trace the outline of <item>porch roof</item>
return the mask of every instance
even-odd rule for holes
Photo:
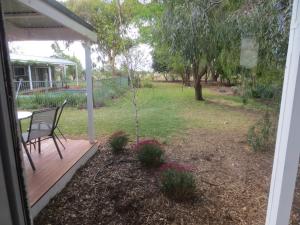
[[[6,30],[8,41],[44,40],[65,40],[70,41],[79,40],[96,42],[97,36],[92,26],[69,10],[60,3],[54,0],[11,0],[7,1],[4,1],[3,6],[4,16],[6,24]]]
[[[26,55],[10,54],[10,58],[13,63],[31,64],[35,64],[60,65],[76,65],[76,63],[72,61],[64,59],[51,57],[47,57],[33,56]]]

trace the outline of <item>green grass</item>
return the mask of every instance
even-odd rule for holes
[[[19,109],[25,109],[23,110],[32,109],[37,109],[55,107],[61,105],[66,98],[68,101],[68,105],[75,108],[86,108],[86,94],[84,91],[76,92],[76,89],[69,89],[64,90],[52,91],[40,92],[42,93],[37,92],[33,94],[29,95],[19,95],[17,99],[17,104]],[[96,106],[102,105],[106,99],[116,98],[124,94],[128,89],[128,77],[116,77],[116,78],[97,80],[93,82],[93,86],[94,102]],[[75,86],[76,82],[73,82],[73,86]],[[71,93],[65,91],[73,91]],[[82,82],[80,85],[84,85]],[[87,87],[81,86],[85,88]]]
[[[139,116],[140,124],[140,134],[144,137],[152,137],[167,140],[174,135],[178,134],[192,128],[215,129],[222,131],[228,131],[246,129],[256,121],[258,113],[249,112],[249,110],[258,109],[263,109],[265,106],[252,100],[245,106],[239,97],[233,96],[223,96],[215,92],[208,89],[204,89],[204,96],[207,101],[201,102],[194,100],[194,88],[186,88],[182,89],[180,84],[167,84],[155,83],[154,88],[143,88],[139,90],[138,95]],[[96,136],[109,135],[118,130],[122,130],[128,133],[132,136],[135,134],[134,111],[131,103],[131,93],[130,92],[115,100],[108,100],[105,107],[94,110],[94,116]],[[62,116],[61,125],[63,132],[72,137],[87,137],[87,111],[70,108],[66,108]]]

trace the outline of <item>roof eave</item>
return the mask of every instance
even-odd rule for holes
[[[75,32],[76,32],[82,36],[81,40],[95,42],[97,41],[97,34],[95,33],[95,29],[89,24],[79,17],[73,13],[68,9],[60,3],[59,3],[54,0],[17,0],[20,2],[31,8],[36,11],[50,18],[65,27]]]

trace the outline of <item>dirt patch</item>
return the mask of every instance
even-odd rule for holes
[[[69,225],[122,224],[161,224],[238,225],[242,224],[253,225],[264,225],[272,164],[272,153],[253,153],[246,144],[246,134],[201,130],[190,130],[184,137],[178,137],[165,147],[168,160],[190,165],[193,167],[197,182],[197,190],[196,197],[192,201],[179,203],[168,199],[161,193],[159,183],[159,173],[155,171],[147,171],[140,166],[133,151],[117,156],[112,155],[106,145],[102,144],[96,154],[75,176],[65,189],[53,199],[50,203],[38,216],[35,220],[35,225]],[[297,220],[298,215],[294,214],[292,224],[300,224]]]
[[[214,86],[207,86],[210,90],[215,92],[215,94],[225,96],[223,95],[233,96],[235,95],[232,87],[228,87],[223,85],[218,85]]]

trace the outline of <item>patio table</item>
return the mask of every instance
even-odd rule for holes
[[[26,119],[31,117],[32,113],[33,112],[25,111],[18,111],[17,114],[18,120]]]

